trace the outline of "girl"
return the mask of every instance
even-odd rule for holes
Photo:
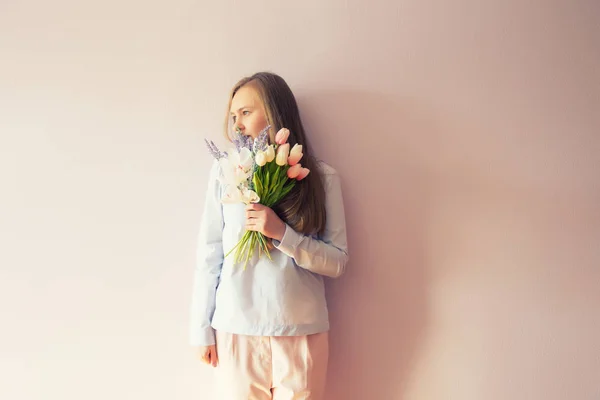
[[[313,157],[307,142],[296,101],[290,88],[282,78],[272,73],[261,72],[243,79],[235,85],[230,95],[225,135],[231,125],[242,134],[255,138],[268,124],[270,141],[274,144],[275,132],[284,127],[290,130],[289,143],[303,145],[302,165],[312,171],[273,209],[257,204],[222,204],[218,162],[211,167],[199,238],[191,312],[191,344],[199,347],[199,359],[216,368],[217,388],[224,400],[269,399],[321,399],[324,389],[328,358],[328,336],[329,324],[323,277],[339,277],[344,273],[348,259],[344,210],[339,176],[333,168]],[[245,230],[261,231],[270,241],[272,261],[265,257],[251,259],[245,270],[233,262],[233,256],[223,257],[241,238]]]

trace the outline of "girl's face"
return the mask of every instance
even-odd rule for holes
[[[230,114],[233,122],[233,128],[241,131],[244,135],[249,136],[255,139],[258,135],[267,125],[267,119],[264,110],[264,106],[258,95],[257,91],[249,85],[245,85],[238,89],[231,102]]]

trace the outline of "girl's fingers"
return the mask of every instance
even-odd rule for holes
[[[246,217],[249,218],[257,218],[261,217],[262,213],[258,211],[250,210],[248,211],[246,211]]]
[[[207,350],[200,354],[200,357],[201,361],[207,364],[211,363],[210,362],[210,350]]]
[[[207,346],[207,347],[200,349],[198,355],[200,360],[206,364],[208,365],[217,366],[218,364],[218,358],[216,348],[216,346]]]
[[[257,203],[251,203],[246,206],[246,210],[260,210],[264,208],[265,206],[262,205]]]
[[[262,213],[255,211],[246,211],[246,218],[247,220],[252,219],[260,219],[264,217]]]
[[[217,354],[216,349],[212,349],[210,353],[210,361],[212,366],[215,367],[218,365],[218,358]]]

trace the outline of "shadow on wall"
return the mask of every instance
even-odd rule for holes
[[[299,93],[297,98],[306,130],[315,153],[335,168],[341,174],[346,212],[350,257],[347,273],[341,279],[327,282],[331,327],[331,355],[326,399],[333,400],[403,399],[427,332],[428,314],[427,283],[428,258],[426,234],[432,174],[423,163],[431,149],[423,149],[426,143],[433,143],[440,130],[409,101],[378,94],[332,90],[328,92]]]

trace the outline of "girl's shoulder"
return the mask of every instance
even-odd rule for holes
[[[331,188],[336,186],[340,184],[340,177],[336,169],[327,163],[321,160],[317,160],[317,165],[323,186],[325,191],[329,191]]]
[[[317,160],[317,165],[322,176],[326,179],[330,178],[330,177],[338,174],[336,170],[333,167],[322,160]]]
[[[214,180],[218,180],[222,173],[222,169],[220,164],[218,160],[214,159],[213,159],[208,169],[208,173],[209,179]]]

